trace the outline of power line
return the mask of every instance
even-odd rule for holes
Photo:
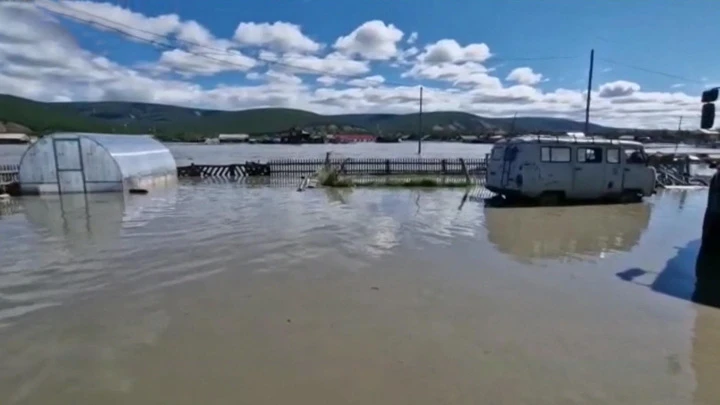
[[[228,65],[247,69],[253,67],[247,65],[212,57],[211,54],[229,56],[235,56],[226,49],[218,48],[188,40],[175,38],[147,30],[130,26],[86,11],[80,10],[57,3],[52,3],[62,8],[77,13],[83,14],[92,19],[84,19],[72,14],[65,13],[39,5],[37,6],[44,10],[84,24],[95,26],[118,33],[129,38],[169,50],[181,49],[192,55]],[[336,78],[356,78],[361,74],[340,74],[336,72],[330,72],[292,64],[267,58],[257,57],[258,60],[270,65],[276,65],[288,68]],[[495,58],[490,61],[494,62],[564,60],[579,58],[578,56],[547,56],[541,57]],[[173,43],[184,45],[192,49],[184,49],[172,45]],[[408,86],[408,83],[402,83],[384,82],[400,86]],[[211,51],[207,53],[197,52],[196,49],[205,49]],[[156,41],[145,36],[156,37]],[[299,59],[304,56],[294,56]],[[98,21],[107,21],[104,24]],[[136,34],[141,33],[146,35]]]
[[[632,69],[644,72],[658,75],[679,80],[703,84],[703,82],[678,75],[659,71],[651,69],[633,65],[615,61],[615,60],[604,58],[596,58],[607,63]]]

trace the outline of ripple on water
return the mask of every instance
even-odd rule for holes
[[[681,220],[685,216],[697,216],[704,202],[703,193],[662,193],[645,204],[586,207],[504,209],[486,208],[475,202],[458,209],[463,194],[455,191],[359,190],[311,190],[300,194],[289,188],[251,187],[235,184],[183,184],[179,188],[142,196],[103,195],[83,197],[22,199],[22,213],[0,219],[0,233],[7,236],[0,245],[0,298],[4,299],[5,317],[16,316],[17,312],[6,312],[14,305],[31,309],[56,304],[75,295],[120,285],[133,285],[144,290],[179,284],[229,271],[252,273],[299,271],[307,266],[318,268],[325,263],[343,263],[337,268],[357,271],[398,250],[422,249],[427,246],[442,246],[452,250],[460,239],[467,241],[481,254],[492,249],[523,263],[601,260],[609,254],[632,251],[643,238],[663,246],[668,231],[696,235],[696,221]]]
[[[471,404],[482,394],[513,398],[515,403],[559,403],[559,398],[582,403],[644,403],[637,398],[669,398],[667,403],[685,403],[691,366],[706,379],[716,369],[709,360],[688,362],[690,351],[716,358],[706,349],[715,345],[716,315],[703,310],[696,321],[685,307],[670,299],[655,298],[658,282],[632,283],[616,274],[631,267],[642,267],[646,274],[663,272],[679,247],[698,237],[705,193],[661,193],[642,205],[516,209],[494,209],[467,202],[460,211],[461,191],[360,190],[295,192],[292,188],[251,188],[229,184],[194,185],[183,185],[169,194],[117,200],[107,196],[78,201],[24,201],[20,213],[0,219],[0,235],[14,235],[0,243],[0,327],[0,402],[48,403],[43,398],[86,398],[99,392],[104,399],[117,395],[133,403],[149,403],[154,395],[173,396],[173,404],[200,398],[246,398],[268,403],[276,383],[294,384],[293,394],[305,400],[340,386],[362,393],[376,389],[403,398],[417,393],[414,403],[436,403],[448,398],[427,396],[457,386]],[[712,386],[704,382],[704,398],[713,398]],[[226,381],[244,381],[242,394]],[[691,343],[687,332],[694,327],[700,337]],[[403,375],[402,384],[387,380]],[[524,391],[515,395],[518,380]]]

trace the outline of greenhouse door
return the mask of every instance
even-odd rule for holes
[[[73,139],[53,139],[53,146],[55,155],[58,190],[59,194],[78,193],[86,193],[86,188],[84,170],[81,151],[80,139],[77,138]]]

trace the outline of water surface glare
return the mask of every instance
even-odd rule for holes
[[[308,190],[299,194],[291,188],[183,182],[177,189],[123,197],[115,195],[21,199],[0,211],[0,404],[178,404],[481,404],[719,404],[720,396],[720,311],[688,302],[693,289],[693,269],[706,197],[705,191],[663,192],[642,204],[556,208],[496,209],[470,200],[459,210],[461,190]]]

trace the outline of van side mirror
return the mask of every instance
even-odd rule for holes
[[[720,95],[720,88],[717,88],[717,87],[712,89],[704,91],[702,94],[702,103],[713,103],[718,100],[718,98]]]
[[[715,104],[707,103],[708,104],[703,104],[702,108],[701,123],[700,127],[703,129],[710,129],[714,126],[715,114]]]

